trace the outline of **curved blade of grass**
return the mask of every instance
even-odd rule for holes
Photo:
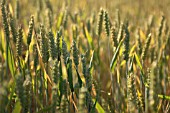
[[[73,82],[72,71],[72,62],[70,58],[68,58],[67,64],[67,68],[68,80],[71,91],[72,92],[74,92]]]
[[[133,45],[133,46],[130,50],[129,56],[133,56],[133,54],[137,46],[137,44]]]
[[[135,59],[137,63],[137,64],[142,72],[143,75],[143,70],[142,65],[137,54],[135,53],[134,52]]]
[[[137,54],[135,53],[134,52],[135,59],[137,63],[138,67],[139,66],[141,72],[142,80],[143,84],[144,82],[145,87],[149,87],[145,79],[144,78],[144,73],[141,63]]]
[[[96,103],[97,105],[97,100],[96,98],[94,102],[93,100],[94,104],[90,112],[91,113],[95,113]]]
[[[19,100],[17,100],[17,102],[15,104],[14,111],[13,109],[12,113],[20,113],[21,109],[22,109],[21,104]]]
[[[88,31],[86,27],[85,28],[85,33],[87,37],[88,42],[90,46],[90,48],[94,49],[92,48],[94,48],[93,41],[93,40]]]
[[[58,18],[57,25],[57,29],[59,29],[62,23],[63,18],[64,14],[65,13],[61,12]]]
[[[6,45],[4,39],[5,41],[5,38],[4,33],[2,28],[1,31],[1,44],[3,52],[2,50],[3,53],[5,51],[5,47]]]
[[[77,74],[78,78],[78,82],[81,89],[82,86],[82,81],[79,73],[76,67],[75,67]]]
[[[116,62],[119,52],[120,49],[124,39],[122,39],[119,44],[114,54],[110,64],[110,69],[113,70],[116,64]]]
[[[2,39],[0,37],[0,43],[1,41],[0,46],[0,50],[3,54],[4,51],[2,43]]]
[[[4,59],[9,61],[8,62],[9,69],[13,78],[14,78],[15,70],[16,72],[15,65],[14,56],[11,48],[10,47],[9,45],[7,49],[9,50],[7,50],[8,52],[8,58],[6,58],[6,55],[4,51],[5,51],[5,46],[7,45],[3,42],[5,41],[1,41],[0,46],[0,48],[3,54]],[[3,35],[1,40],[5,40],[4,39]]]
[[[9,69],[13,78],[14,78],[15,72],[16,70],[15,65],[14,56],[12,52],[12,50],[9,45],[8,50],[8,63]]]
[[[170,100],[170,96],[162,95],[158,94],[158,97],[162,99]]]
[[[134,56],[135,54],[135,57],[137,64],[142,72],[143,74],[143,69],[138,56],[135,52]]]
[[[99,103],[95,101],[97,100],[93,99],[93,102],[97,103],[96,104],[96,108],[98,112],[99,113],[105,113],[104,109],[103,109]]]

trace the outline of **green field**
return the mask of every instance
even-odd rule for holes
[[[0,0],[1,7],[0,20],[0,113],[170,113],[170,30],[169,26],[170,16],[170,0]]]

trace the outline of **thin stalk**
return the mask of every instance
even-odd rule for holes
[[[128,100],[127,105],[127,112],[129,112],[129,108],[132,107],[128,104],[131,102],[128,101],[129,97],[128,93],[129,95],[128,88],[128,61],[126,61],[126,92],[127,96],[126,94],[127,98],[127,102]]]
[[[46,85],[47,83],[47,86],[45,90],[44,90],[46,94],[45,97],[45,105],[47,105],[48,98],[49,94],[48,96],[48,81],[43,81],[45,82],[43,83],[47,82]],[[48,75],[48,61],[45,65],[46,72]]]
[[[111,91],[112,95],[114,90],[113,89],[114,86],[112,85],[114,85],[113,82],[114,82],[113,79],[112,72],[110,70],[110,74],[111,84]],[[109,60],[108,61],[110,65],[110,38],[108,36],[109,41],[108,39],[108,52]]]
[[[110,38],[108,36],[109,41],[108,39],[108,51],[109,61],[109,65],[110,63]]]
[[[148,87],[145,87],[145,93],[144,91],[145,95],[145,101],[144,99],[145,103],[145,113],[148,113]],[[143,84],[142,83],[142,76],[140,76],[140,87],[142,93]],[[144,67],[144,60],[142,60],[142,67]],[[141,74],[141,73],[140,72],[140,74]]]
[[[145,87],[145,113],[148,113],[148,89],[149,88]]]
[[[98,73],[99,71],[98,76],[98,81],[100,81],[100,34],[98,37],[98,48],[97,52],[98,62]]]
[[[142,80],[143,82],[142,77],[142,73],[140,71],[140,91],[142,92],[143,87],[143,83]],[[142,67],[144,67],[144,60],[142,60]]]
[[[27,47],[28,53],[28,61],[27,62],[28,70],[31,80],[32,80],[32,76],[30,74],[31,74],[30,71],[30,63],[29,62],[30,58],[29,53],[29,46]]]
[[[38,87],[38,84],[37,86],[38,82],[36,72],[36,68],[34,68],[35,76],[34,81],[35,85],[34,86],[34,90],[35,96],[33,97],[38,97],[38,89],[37,91]],[[34,107],[36,112],[37,105],[37,102],[35,98],[34,102],[35,100],[35,106]]]
[[[9,71],[8,66],[8,54],[9,42],[8,38],[6,38],[6,77],[8,80],[8,69]]]
[[[98,48],[97,52],[98,64],[97,68],[98,70],[97,77],[99,78],[97,78],[99,86],[99,89],[101,89],[101,76],[100,63],[101,62],[100,59],[100,34],[98,37]],[[98,97],[99,95],[98,102],[101,103],[101,98],[100,100],[101,92],[98,92]]]

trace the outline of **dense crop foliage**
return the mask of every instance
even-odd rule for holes
[[[1,0],[0,27],[0,113],[91,113],[149,113],[166,113],[170,112],[170,46],[169,15],[165,7],[168,8],[169,0],[164,0],[164,3],[159,1],[155,2],[144,0],[140,1],[124,0],[111,1],[107,0],[98,0],[97,4],[94,0],[67,0],[63,1],[49,0]]]

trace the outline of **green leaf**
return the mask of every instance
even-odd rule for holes
[[[3,52],[3,56],[6,61],[8,59],[8,66],[9,66],[9,70],[10,70],[11,74],[14,79],[14,75],[16,70],[15,68],[15,65],[14,65],[15,63],[14,62],[16,62],[14,61],[14,56],[13,56],[12,49],[10,48],[10,46],[8,46],[8,48],[6,48],[6,44],[4,40],[6,39],[4,38],[4,33],[2,32],[2,37],[1,37],[1,40],[3,40],[3,41],[1,41],[1,44],[0,45],[1,47],[0,48],[1,48],[1,50]],[[6,49],[8,49],[8,56],[6,56],[5,51],[6,51]],[[8,57],[8,58],[7,58]]]
[[[57,23],[57,29],[59,29],[62,23],[63,19],[63,17],[64,13],[62,12],[61,12],[58,18]]]
[[[93,99],[94,104],[90,112],[91,113],[95,113],[96,103],[97,105],[97,99],[94,101]]]
[[[0,43],[1,41],[0,46],[0,50],[3,54],[4,51],[2,43],[2,39],[0,39]]]
[[[139,58],[137,54],[135,52],[134,56],[135,54],[135,59],[137,63],[138,67],[139,66],[141,74],[142,80],[143,84],[144,82],[145,87],[149,87],[149,86],[144,78],[144,72],[141,64]]]
[[[68,80],[71,91],[72,92],[74,92],[73,82],[72,71],[72,61],[68,56],[67,64],[67,68]]]
[[[133,46],[130,50],[129,56],[132,56],[136,48],[137,44],[133,45]]]
[[[15,65],[14,57],[12,51],[12,50],[9,45],[8,50],[8,65],[13,78],[14,78],[14,76],[16,69],[14,63]]]
[[[119,44],[114,54],[110,64],[110,69],[113,70],[116,64],[116,62],[120,49],[123,42],[123,39],[122,39]]]
[[[1,31],[1,41],[0,39],[3,52],[2,50],[3,53],[5,50],[6,45],[5,40],[5,38],[4,33],[2,28]]]
[[[12,113],[20,113],[22,106],[21,108],[21,104],[19,100],[19,98],[15,104],[14,111],[13,109]]]
[[[143,70],[143,69],[138,56],[135,52],[134,56],[135,54],[135,58],[138,66],[139,66],[140,70],[144,71]]]
[[[158,94],[158,97],[162,99],[170,100],[170,96],[162,95]]]
[[[96,108],[98,112],[99,113],[105,113],[104,109],[103,109],[99,103],[95,101],[97,100],[93,99],[93,102],[97,103],[96,104]]]
[[[94,46],[93,45],[93,40],[88,31],[86,27],[85,28],[85,33],[87,37],[88,42],[90,46],[90,48],[94,49],[93,48]]]
[[[78,75],[78,82],[81,89],[82,86],[82,81],[79,73],[76,67],[77,77]]]

